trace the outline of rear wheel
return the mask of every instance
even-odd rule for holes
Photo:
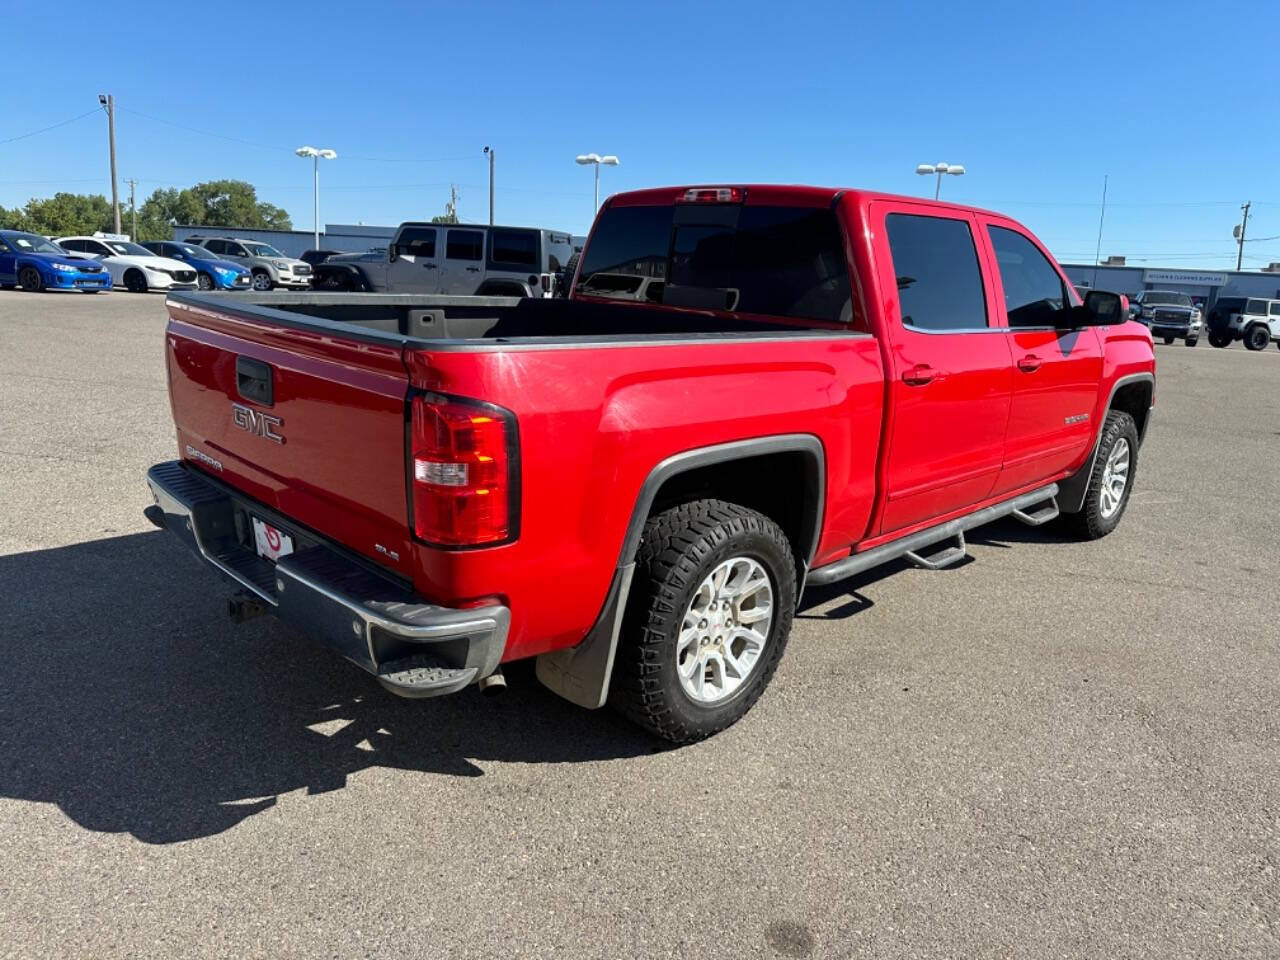
[[[213,278],[207,273],[203,272],[199,272],[197,278],[197,284],[199,289],[205,291],[212,290],[214,287]]]
[[[1097,539],[1110,533],[1118,525],[1127,505],[1136,472],[1139,433],[1131,414],[1114,410],[1108,413],[1105,420],[1082,509],[1077,513],[1064,515],[1065,522],[1082,539]]]
[[[21,269],[19,273],[19,284],[25,290],[35,292],[43,290],[44,286],[42,278],[39,272],[36,268],[28,266]]]
[[[1270,342],[1270,332],[1268,327],[1263,324],[1255,324],[1246,331],[1244,337],[1245,347],[1250,350],[1257,351],[1265,349]]]
[[[790,546],[783,531],[766,516],[735,504],[709,499],[674,507],[649,519],[637,558],[635,579],[619,642],[609,702],[636,723],[660,737],[680,744],[704,739],[733,724],[748,712],[769,682],[784,651],[791,627],[796,595],[796,574]]]
[[[140,270],[131,269],[124,274],[124,283],[127,290],[133,293],[146,293],[148,288],[145,277]]]

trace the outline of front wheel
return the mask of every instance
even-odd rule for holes
[[[674,743],[689,743],[709,737],[736,722],[749,711],[769,683],[786,646],[796,601],[796,573],[790,545],[783,531],[765,515],[735,504],[711,499],[685,503],[649,519],[637,557],[635,578],[614,665],[610,704],[648,731]]]
[[[1198,342],[1198,338],[1190,338],[1185,341],[1185,345],[1189,347],[1195,347]]]
[[[19,273],[19,283],[24,290],[35,292],[43,290],[44,286],[42,278],[38,270],[33,267],[23,267]]]
[[[1077,513],[1064,515],[1064,519],[1080,538],[1092,540],[1105,536],[1116,528],[1127,506],[1136,472],[1138,447],[1138,434],[1136,424],[1131,415],[1123,411],[1111,410],[1104,422],[1082,509]]]
[[[1216,348],[1224,348],[1230,345],[1232,338],[1227,334],[1219,332],[1211,332],[1209,335],[1209,341],[1210,345]]]
[[[138,270],[129,270],[123,277],[126,289],[132,293],[147,293],[148,286],[144,275]]]
[[[1270,332],[1267,326],[1260,324],[1256,324],[1247,330],[1244,336],[1244,340],[1246,348],[1253,351],[1259,351],[1265,349],[1270,341]]]
[[[264,292],[272,290],[274,285],[270,275],[265,271],[255,271],[252,276],[252,286],[255,291]]]
[[[1170,345],[1174,343],[1175,338],[1172,336],[1164,336],[1164,345]]]
[[[208,291],[214,289],[214,284],[211,276],[203,272],[199,272],[197,278],[197,285],[199,290]]]

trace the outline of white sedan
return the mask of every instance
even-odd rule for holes
[[[56,239],[55,242],[70,254],[98,260],[109,272],[115,287],[123,287],[131,292],[145,292],[149,290],[177,290],[198,288],[197,273],[190,265],[174,259],[159,256],[139,245],[128,241],[95,237],[77,236]]]

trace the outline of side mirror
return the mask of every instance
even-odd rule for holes
[[[1127,298],[1120,294],[1104,291],[1091,290],[1086,294],[1084,306],[1089,316],[1089,322],[1096,326],[1114,325],[1126,322],[1129,318]]]

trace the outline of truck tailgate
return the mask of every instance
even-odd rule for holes
[[[400,346],[275,325],[265,318],[248,318],[171,301],[165,348],[172,408],[181,456],[215,478],[310,529],[406,577],[411,575],[405,457],[405,409],[408,381]]]

